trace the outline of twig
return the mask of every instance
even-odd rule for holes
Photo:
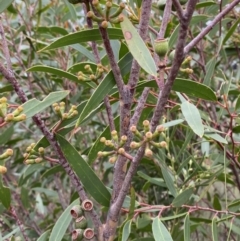
[[[176,51],[173,62],[172,67],[169,74],[168,79],[165,85],[163,90],[159,93],[159,95],[156,108],[153,116],[151,122],[151,131],[153,132],[157,126],[162,115],[169,96],[171,90],[175,79],[178,73],[180,67],[184,58],[184,54],[183,50],[184,48],[187,35],[188,28],[197,0],[189,0],[187,9],[185,14],[183,15],[184,21],[181,21],[180,26],[179,35],[176,47]]]
[[[210,31],[228,12],[230,12],[239,2],[240,4],[240,0],[235,0],[232,2],[221,12],[209,23],[207,27],[202,30],[190,43],[188,43],[184,49],[184,54],[186,54]]]
[[[29,240],[26,234],[25,233],[24,226],[21,221],[18,217],[16,212],[14,208],[11,206],[9,211],[10,211],[11,214],[16,221],[18,226],[19,226],[20,229],[23,237],[25,241],[29,241]]]
[[[45,125],[41,118],[40,114],[36,114],[36,115],[32,117],[33,120],[38,127],[49,142],[53,149],[59,157],[59,161],[62,166],[65,170],[76,189],[82,201],[83,200],[88,199],[87,196],[79,179],[68,163],[58,143],[53,134],[48,129]],[[6,69],[0,62],[0,71],[3,75],[12,85],[16,93],[20,99],[22,103],[25,103],[28,99],[14,75],[14,74],[12,70],[13,69]],[[4,31],[1,20],[0,22],[0,32],[2,39],[2,43],[4,50],[4,52],[6,57],[6,59],[9,55],[10,57],[8,48],[4,34]],[[95,210],[90,211],[90,215],[97,230],[102,226],[101,222]],[[9,64],[10,60],[11,59],[7,59],[8,67],[9,68]]]
[[[165,34],[168,23],[171,16],[172,0],[168,0],[166,3],[165,7],[162,21],[161,25],[160,30],[157,37],[159,39],[163,39]]]

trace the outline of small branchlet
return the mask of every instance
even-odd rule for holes
[[[143,122],[144,130],[145,133],[149,131],[150,129],[150,122],[148,120],[144,120]]]

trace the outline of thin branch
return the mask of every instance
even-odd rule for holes
[[[206,34],[211,31],[214,26],[228,13],[238,4],[240,3],[240,0],[235,0],[232,2],[221,12],[209,23],[207,27],[202,30],[190,43],[188,43],[184,49],[184,54],[190,53],[189,52],[201,39],[203,39]]]
[[[164,37],[168,23],[171,16],[172,0],[168,0],[166,3],[166,5],[164,11],[163,17],[161,25],[160,30],[157,37],[159,39],[164,39]]]
[[[59,157],[59,161],[62,166],[65,170],[71,181],[75,187],[82,201],[83,200],[88,199],[87,196],[79,179],[68,163],[58,143],[53,134],[48,129],[45,125],[41,118],[40,114],[36,114],[36,115],[32,117],[33,120],[38,127],[49,142],[53,149]],[[22,103],[25,103],[28,99],[21,87],[19,83],[15,77],[12,69],[8,69],[8,71],[0,62],[0,71],[3,75],[12,85],[16,93],[20,99]],[[0,22],[0,33],[2,37],[2,44],[4,48],[4,52],[6,57],[10,56],[4,33],[4,29],[3,28],[1,20]],[[90,215],[97,230],[97,232],[102,225],[100,220],[95,210],[90,211]],[[7,62],[10,62],[10,59],[8,59]]]
[[[174,6],[178,15],[180,21],[184,21],[184,13],[182,7],[179,2],[179,0],[172,0]]]
[[[110,102],[108,97],[107,95],[104,99],[104,103],[106,108],[109,124],[109,125],[111,131],[115,130],[114,118],[112,112]],[[95,59],[97,64],[100,64],[101,62],[100,54],[99,53],[96,42],[94,41],[91,42],[94,56]],[[92,28],[93,27],[92,20],[91,18],[87,18],[87,22],[88,28]],[[84,8],[85,15],[87,15],[87,8],[85,2],[83,5],[83,10]]]
[[[24,226],[21,221],[18,217],[16,212],[14,208],[11,206],[10,208],[10,212],[13,217],[16,221],[18,226],[19,226],[20,230],[25,241],[29,241],[29,240],[26,234],[25,233]]]
[[[178,41],[177,40],[176,50],[173,62],[172,67],[169,74],[168,79],[163,89],[159,94],[159,95],[156,108],[153,116],[151,122],[151,131],[153,132],[157,126],[162,115],[169,96],[171,90],[175,79],[177,75],[181,65],[184,59],[184,52],[183,50],[184,48],[187,35],[188,27],[190,23],[191,18],[194,11],[195,6],[197,2],[197,0],[189,0],[188,5],[188,7],[183,17],[184,17],[185,21],[180,22],[180,27]]]

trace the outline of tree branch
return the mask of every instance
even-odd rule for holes
[[[238,4],[240,3],[240,0],[235,0],[229,4],[228,5],[225,9],[221,12],[209,23],[207,27],[202,30],[190,43],[188,43],[184,49],[184,53],[185,55],[202,39],[203,39],[206,34],[211,31],[214,26],[228,13]]]
[[[58,155],[59,161],[62,166],[66,172],[77,191],[82,201],[86,199],[88,199],[86,194],[80,181],[75,173],[70,166],[65,157],[58,143],[53,134],[48,129],[45,125],[41,118],[39,114],[37,114],[31,118],[33,119],[33,120],[38,127],[49,142],[53,149],[56,153]],[[15,91],[22,103],[25,103],[28,99],[14,75],[13,70],[9,68],[10,59],[8,59],[7,58],[8,67],[8,71],[0,62],[0,71],[3,75],[12,85]],[[0,18],[0,34],[2,38],[2,44],[4,49],[5,57],[9,58],[9,52],[4,33],[4,31],[1,20]],[[95,211],[95,210],[90,211],[90,215],[97,230],[97,232],[102,225],[100,220]]]
[[[189,0],[188,7],[183,17],[185,20],[180,23],[180,27],[178,41],[177,40],[176,50],[173,62],[170,73],[168,77],[168,79],[163,89],[159,94],[156,108],[153,116],[151,122],[151,131],[153,132],[157,126],[162,115],[164,111],[164,108],[166,104],[171,90],[175,79],[177,75],[181,65],[184,59],[184,52],[183,50],[184,48],[187,35],[188,28],[197,0]]]

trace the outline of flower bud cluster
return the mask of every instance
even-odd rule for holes
[[[125,136],[125,135],[120,138],[118,136],[118,132],[115,130],[114,129],[111,133],[111,140],[107,140],[105,137],[101,137],[100,141],[102,144],[103,142],[105,146],[110,148],[114,150],[110,151],[100,151],[98,152],[98,156],[99,158],[103,157],[112,156],[109,158],[109,162],[113,164],[117,160],[117,156],[120,155],[124,155],[126,154],[124,149],[123,147],[127,140],[127,136]]]
[[[167,141],[155,142],[152,140],[160,136],[160,134],[164,136],[166,135],[164,134],[165,128],[161,125],[159,125],[153,134],[150,130],[150,124],[148,120],[144,120],[143,123],[143,132],[138,131],[137,127],[136,126],[132,126],[131,125],[130,130],[133,134],[139,141],[140,142],[132,141],[130,144],[130,148],[132,149],[136,149],[140,148],[143,144],[146,144],[145,152],[145,156],[151,158],[153,155],[153,153],[151,149],[149,148],[152,146],[158,148],[163,148],[167,149],[168,147]]]
[[[38,150],[35,150],[35,148],[36,144],[34,143],[33,143],[27,147],[26,150],[26,151],[23,156],[24,156],[24,163],[28,165],[31,164],[39,163],[43,162],[44,158],[45,149],[43,147],[39,147]]]
[[[63,120],[68,119],[70,119],[76,116],[77,114],[78,116],[77,106],[73,105],[71,107],[69,111],[67,112],[65,112],[66,107],[65,106],[65,102],[61,102],[58,104],[59,103],[55,103],[52,105],[56,114]]]
[[[0,164],[1,162],[0,169],[0,174],[5,174],[7,172],[7,168],[4,166],[3,165],[5,161],[4,160],[13,155],[13,150],[11,149],[7,149],[4,153],[0,155],[0,160],[1,160]]]
[[[94,7],[98,14],[98,16],[95,15],[93,11],[89,11],[87,14],[87,17],[92,19],[92,20],[97,22],[100,23],[101,27],[103,28],[107,28],[108,26],[108,22],[115,24],[119,23],[123,21],[123,17],[121,15],[122,11],[125,9],[125,5],[123,2],[119,4],[118,8],[112,13],[111,14],[112,10],[113,4],[111,0],[108,0],[106,1],[104,9],[102,9],[102,5],[99,2],[99,0],[93,0],[92,3]]]
[[[72,240],[82,240],[83,238],[88,240],[93,238],[94,236],[94,230],[91,228],[87,228],[88,224],[87,220],[84,215],[84,212],[88,212],[92,210],[93,208],[93,204],[91,200],[90,200],[87,199],[83,201],[81,205],[76,205],[71,208],[70,213],[73,219],[75,219],[75,228],[72,232]]]
[[[84,66],[85,73],[84,73],[81,71],[79,71],[77,75],[78,79],[78,80],[83,81],[92,81],[96,83],[98,86],[98,82],[97,82],[102,76],[104,71],[106,71],[106,69],[102,66],[104,65],[98,64],[97,67],[96,72],[94,73],[90,65],[88,64]]]
[[[22,106],[18,106],[12,113],[7,113],[9,106],[8,102],[7,104],[7,99],[5,97],[1,97],[3,98],[0,98],[0,117],[3,117],[5,122],[17,122],[22,121],[26,119],[26,115],[24,114],[20,114],[23,112],[23,108]]]

